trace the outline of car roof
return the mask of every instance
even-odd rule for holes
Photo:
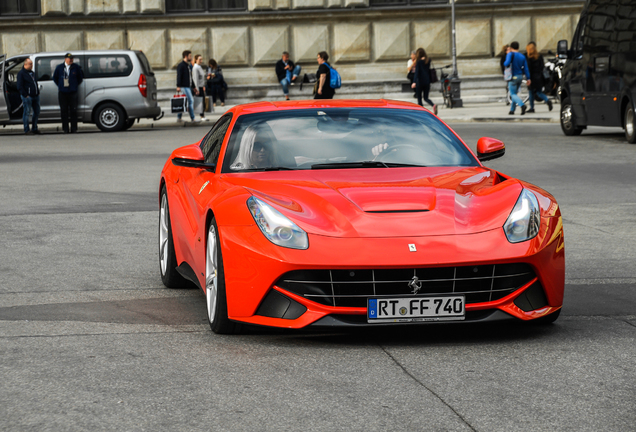
[[[412,109],[424,111],[429,111],[424,108],[414,103],[400,101],[380,99],[373,100],[357,99],[347,99],[327,100],[321,99],[317,100],[284,101],[271,102],[267,101],[237,105],[228,111],[237,115],[266,112],[300,109],[339,108],[382,108],[405,109]]]
[[[9,60],[16,58],[20,58],[36,56],[42,55],[53,56],[63,56],[69,52],[75,55],[98,54],[96,55],[129,54],[136,52],[132,50],[118,49],[120,50],[74,50],[51,52],[46,52],[26,53],[12,56],[6,59]]]

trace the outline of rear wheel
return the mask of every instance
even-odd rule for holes
[[[636,143],[636,120],[634,112],[634,108],[629,104],[625,111],[624,126],[625,124],[625,135],[628,142],[633,144]]]
[[[218,228],[214,219],[211,220],[208,230],[206,246],[206,297],[208,321],[213,332],[219,334],[230,334],[237,333],[239,329],[239,325],[233,322],[228,319],[226,292],[222,255],[219,239]]]
[[[581,134],[583,128],[577,126],[575,116],[573,111],[571,102],[569,98],[565,98],[561,104],[561,117],[560,121],[563,133],[567,136],[576,136]]]
[[[123,130],[125,123],[125,116],[123,111],[117,104],[108,103],[98,107],[95,117],[96,124],[99,129],[106,132],[113,132]]]
[[[169,210],[166,189],[164,185],[161,192],[161,198],[159,224],[159,249],[160,269],[162,281],[165,286],[171,288],[179,288],[187,285],[188,283],[176,270],[178,265],[175,252],[171,228]]]
[[[123,129],[123,130],[127,130],[131,128],[134,124],[135,123],[135,119],[127,119],[124,124]]]

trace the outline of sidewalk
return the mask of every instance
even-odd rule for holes
[[[560,123],[560,105],[555,103],[554,108],[550,113],[544,103],[535,104],[536,113],[521,115],[518,107],[515,115],[508,115],[509,107],[503,102],[468,104],[461,108],[448,109],[439,104],[438,116],[447,123],[466,122],[529,122]],[[132,128],[156,128],[179,127],[211,127],[218,118],[234,105],[227,105],[223,107],[215,107],[215,112],[206,114],[209,121],[194,123],[187,121],[179,123],[175,114],[166,113],[163,118],[157,121],[150,119],[141,119],[132,126]],[[61,132],[61,124],[42,124],[39,129],[44,132]],[[0,128],[0,134],[7,133],[13,134],[22,132],[22,124]],[[94,124],[79,124],[79,131],[99,131]],[[433,98],[433,102],[441,102],[441,99]],[[402,101],[413,102],[406,98]]]

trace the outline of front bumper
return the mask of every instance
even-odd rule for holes
[[[220,226],[228,306],[229,319],[245,323],[286,328],[302,328],[307,326],[362,325],[367,312],[365,307],[343,307],[321,304],[275,285],[282,275],[293,270],[350,269],[434,268],[461,266],[477,266],[518,263],[531,265],[536,277],[504,297],[493,301],[466,304],[467,321],[480,321],[500,310],[493,318],[512,317],[522,320],[531,320],[551,314],[562,306],[565,274],[564,240],[561,217],[551,217],[542,219],[542,229],[538,236],[527,242],[512,244],[507,241],[501,228],[477,234],[400,238],[336,238],[309,234],[310,247],[306,250],[295,250],[278,247],[269,242],[256,226]],[[299,304],[294,313],[281,314],[284,318],[260,315],[259,308],[273,289],[289,300],[290,304]],[[545,300],[535,309],[529,310],[525,292],[531,289],[536,291],[537,285],[542,288]],[[417,251],[411,253],[408,244],[415,244]],[[478,310],[484,313],[475,315]]]

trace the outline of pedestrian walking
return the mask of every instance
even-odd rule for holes
[[[535,42],[530,42],[526,47],[526,57],[530,73],[531,81],[531,85],[528,86],[529,94],[529,99],[530,109],[526,112],[531,113],[535,112],[534,108],[535,96],[544,101],[548,106],[550,112],[553,108],[552,104],[547,96],[543,93],[544,81],[544,77],[543,77],[545,66],[544,60],[542,56],[537,50]]]
[[[25,134],[40,134],[37,123],[40,111],[39,94],[39,90],[36,78],[33,69],[33,61],[28,57],[24,63],[23,67],[17,75],[17,89],[21,97],[23,104],[23,122]],[[32,111],[32,129],[29,128],[29,116]]]
[[[203,62],[202,55],[198,54],[194,56],[194,62],[192,74],[193,80],[197,95],[201,100],[201,107],[200,120],[203,121],[209,121],[205,116],[205,101],[206,93],[205,89],[206,85],[206,73],[201,66]]]
[[[186,96],[188,105],[188,109],[190,116],[192,122],[199,122],[200,120],[195,118],[194,109],[194,102],[192,89],[193,85],[191,65],[192,57],[191,51],[185,50],[182,54],[183,61],[177,65],[177,92],[183,91]],[[182,113],[177,113],[177,119],[180,123],[182,120]],[[197,89],[195,93],[199,93]]]
[[[315,86],[315,92],[314,99],[333,99],[336,90],[332,88],[330,84],[331,73],[330,72],[331,68],[328,62],[329,56],[325,51],[320,51],[317,56],[317,60],[319,67],[316,74],[317,80]]]
[[[506,57],[504,64],[505,68],[511,67],[512,76],[508,84],[509,91],[511,96],[511,108],[509,114],[513,115],[517,104],[521,107],[521,116],[526,113],[527,108],[521,99],[517,94],[522,83],[522,78],[525,74],[527,81],[527,85],[530,86],[532,81],[530,75],[526,57],[518,52],[519,48],[519,43],[515,41],[510,44],[510,50]]]
[[[226,86],[224,78],[221,67],[217,63],[214,59],[210,59],[209,62],[207,72],[207,79],[208,89],[209,93],[212,97],[213,106],[216,107],[217,99],[220,100],[220,105],[223,106],[225,105],[225,90]]]
[[[78,126],[77,108],[78,104],[78,87],[83,81],[84,75],[81,67],[73,62],[74,59],[72,53],[67,53],[64,58],[64,62],[56,67],[53,76],[53,80],[58,87],[58,101],[60,106],[62,125],[64,133],[76,133]],[[70,130],[69,127],[69,119],[70,121]]]
[[[407,79],[412,86],[414,79],[416,63],[416,51],[411,51],[410,58],[407,62]],[[417,98],[417,94],[414,93],[414,98]]]
[[[415,90],[419,105],[423,107],[423,100],[433,107],[433,111],[437,116],[437,105],[432,102],[429,98],[431,69],[430,68],[431,63],[429,58],[423,48],[418,48],[415,55],[416,59],[415,66],[414,78],[412,86]]]
[[[293,61],[290,60],[288,52],[282,52],[282,58],[276,63],[275,68],[277,78],[282,88],[286,100],[289,100],[289,92],[288,87],[293,84],[300,73],[302,68],[298,65],[295,65]]]

